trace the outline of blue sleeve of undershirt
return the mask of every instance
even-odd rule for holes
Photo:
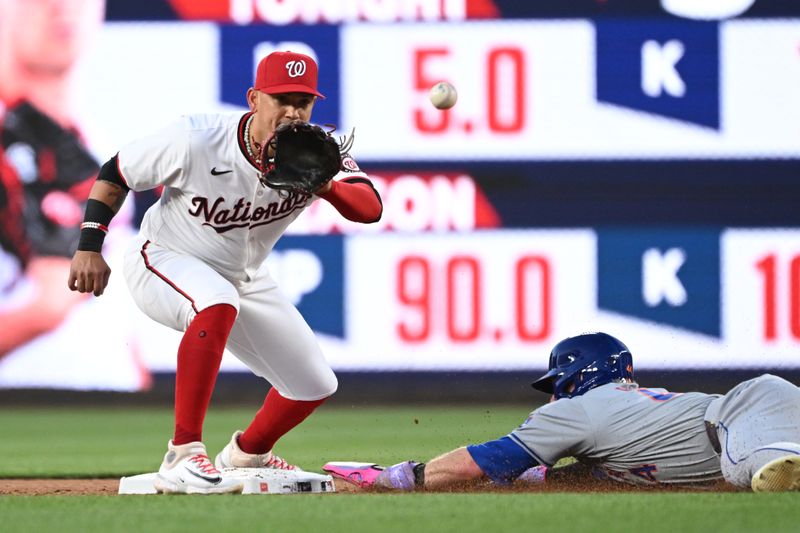
[[[524,471],[539,464],[527,451],[508,436],[481,444],[467,446],[467,450],[480,468],[492,481],[502,484],[507,484],[513,481]]]

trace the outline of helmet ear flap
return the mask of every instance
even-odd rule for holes
[[[584,380],[584,376],[582,372],[578,372],[572,376],[569,380],[562,383],[561,388],[562,396],[567,397],[571,397],[575,391],[579,389]]]
[[[566,338],[555,345],[550,354],[548,372],[533,383],[533,387],[544,392],[551,393],[558,399],[578,396],[598,386],[621,379],[633,379],[633,365],[631,352],[621,341],[605,333],[596,332]]]
[[[624,351],[619,354],[619,358],[617,362],[620,373],[623,378],[634,379],[633,362],[631,353],[628,351]]]

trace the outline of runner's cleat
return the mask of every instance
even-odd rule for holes
[[[753,476],[751,483],[752,490],[756,492],[773,492],[796,491],[800,490],[800,455],[787,455],[776,459],[768,463],[759,469]]]

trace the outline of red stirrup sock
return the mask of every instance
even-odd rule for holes
[[[218,304],[203,310],[196,315],[185,332],[178,348],[175,395],[175,430],[173,442],[176,445],[202,440],[202,427],[218,373],[225,346],[237,314],[236,308],[227,304]]]
[[[308,417],[318,406],[325,402],[327,398],[311,401],[290,400],[280,395],[274,387],[268,393],[262,407],[256,414],[251,424],[238,439],[240,449],[246,453],[257,454],[262,454],[271,450],[277,440]]]

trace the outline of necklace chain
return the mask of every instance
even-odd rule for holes
[[[260,164],[260,158],[255,155],[253,150],[251,146],[250,132],[250,128],[254,115],[251,115],[247,120],[244,130],[245,144],[246,149],[249,156],[254,160]]]

